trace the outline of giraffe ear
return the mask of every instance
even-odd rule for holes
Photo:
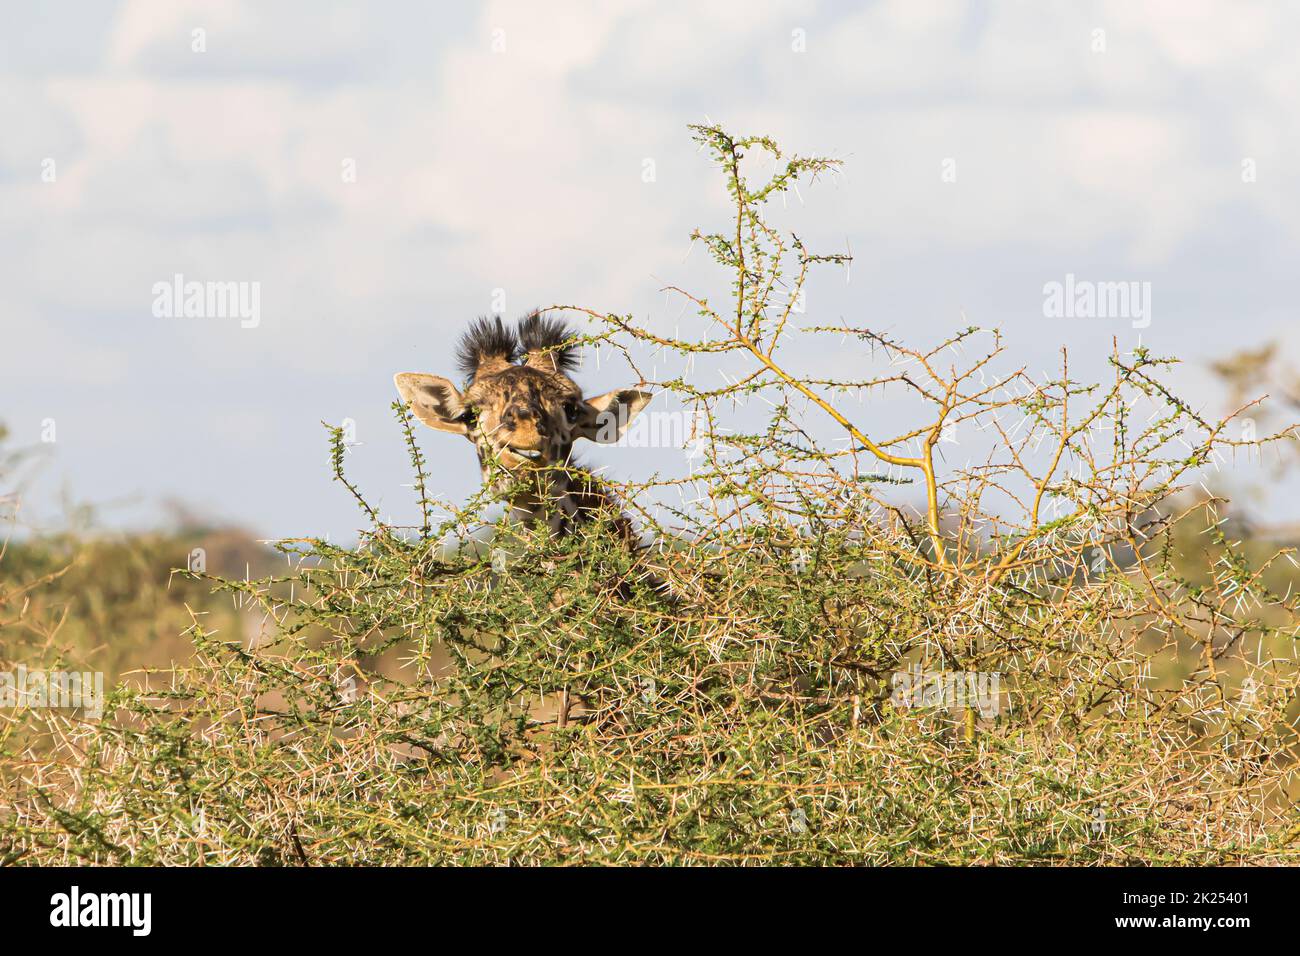
[[[579,426],[578,437],[584,437],[599,443],[615,443],[624,435],[631,421],[653,398],[652,393],[635,389],[619,389],[600,396],[586,400],[587,413]]]
[[[401,398],[421,422],[438,430],[461,434],[468,434],[468,425],[465,419],[467,410],[459,392],[449,380],[432,374],[406,372],[395,375],[394,381]]]

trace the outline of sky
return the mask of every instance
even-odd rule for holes
[[[395,371],[450,373],[453,338],[473,316],[563,302],[629,314],[663,330],[691,320],[662,287],[715,288],[719,278],[688,236],[726,223],[727,201],[717,172],[689,138],[688,123],[717,122],[738,133],[768,133],[792,151],[842,159],[842,172],[795,197],[775,215],[816,249],[853,252],[851,271],[819,274],[808,289],[806,323],[863,325],[925,347],[969,324],[1001,329],[1011,363],[1048,374],[1068,346],[1076,377],[1101,376],[1112,341],[1185,358],[1175,378],[1198,408],[1224,411],[1206,362],[1273,339],[1295,357],[1300,278],[1300,57],[1300,6],[1245,2],[714,2],[428,4],[399,2],[4,2],[0,47],[0,414],[14,445],[38,447],[44,463],[24,514],[36,526],[57,524],[60,500],[91,502],[105,526],[145,526],[163,520],[172,501],[211,521],[237,523],[265,537],[355,533],[362,516],[329,474],[325,423],[351,422],[350,474],[385,514],[414,515],[405,452],[390,409]],[[1137,283],[1148,292],[1142,317],[1049,315],[1044,288],[1067,279]],[[236,315],[189,317],[157,300],[174,276],[258,288],[256,322]],[[459,500],[478,485],[478,466],[466,441],[425,430],[434,490]],[[789,367],[861,376],[870,356],[796,337],[782,352]],[[589,457],[617,477],[682,467],[675,450],[602,448]],[[900,432],[921,410],[887,399],[852,410],[865,427]],[[613,361],[588,362],[578,379],[594,394],[635,383],[635,373]],[[1293,520],[1296,506],[1268,506]]]

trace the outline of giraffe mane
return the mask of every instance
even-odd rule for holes
[[[513,331],[505,326],[500,316],[482,316],[472,322],[460,338],[457,349],[457,367],[467,380],[473,380],[482,367],[513,364],[519,355],[519,342]]]
[[[518,322],[518,336],[520,345],[526,356],[527,364],[541,368],[552,367],[556,371],[567,374],[576,370],[579,364],[578,347],[572,343],[573,333],[564,321],[547,316],[538,309],[525,317]]]

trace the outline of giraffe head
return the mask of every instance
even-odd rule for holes
[[[636,389],[620,389],[588,399],[569,375],[578,365],[577,349],[565,324],[535,311],[519,321],[515,328],[507,327],[499,317],[477,319],[461,338],[456,359],[465,382],[459,390],[448,378],[425,373],[398,373],[394,379],[399,395],[421,422],[433,428],[466,436],[475,444],[484,472],[495,462],[512,472],[569,465],[574,442],[581,438],[604,443],[618,442],[633,417],[650,401],[652,394]]]

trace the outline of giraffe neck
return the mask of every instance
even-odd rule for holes
[[[601,513],[613,514],[616,533],[630,545],[634,540],[632,523],[622,512],[614,495],[590,472],[570,466],[565,469],[541,469],[534,473],[522,489],[508,478],[498,479],[495,483],[498,490],[505,496],[514,491],[508,502],[511,518],[529,526],[545,526],[552,537],[561,537],[572,533],[579,525],[596,520]]]

